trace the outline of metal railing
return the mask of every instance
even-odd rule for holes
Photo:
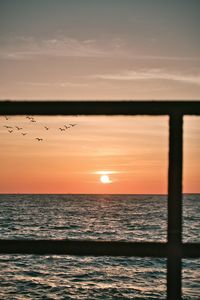
[[[182,171],[183,149],[183,115],[200,115],[200,102],[196,101],[119,101],[36,101],[18,102],[2,101],[0,104],[0,114],[3,115],[69,115],[169,115],[169,152],[168,175],[168,216],[167,239],[167,243],[149,242],[121,242],[113,241],[47,240],[14,240],[0,239],[0,254],[52,254],[103,256],[126,256],[149,257],[158,257],[167,258],[167,299],[172,300],[181,299],[181,262],[182,258],[195,258],[200,257],[200,243],[182,243]]]

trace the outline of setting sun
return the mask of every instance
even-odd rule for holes
[[[106,183],[111,183],[112,182],[109,177],[108,175],[102,175],[100,178],[101,183],[108,184]]]

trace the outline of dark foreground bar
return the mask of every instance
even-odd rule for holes
[[[183,117],[182,113],[178,113],[174,114],[171,114],[169,120],[169,139],[168,178],[168,228],[167,232],[168,236],[167,239],[169,244],[173,246],[174,249],[180,249],[182,240],[182,176],[183,154]],[[171,254],[168,258],[167,263],[167,290],[169,291],[168,296],[169,300],[173,298],[178,299],[180,298],[181,290],[181,271],[182,267],[181,262],[181,258],[178,252],[172,249]]]
[[[128,242],[106,241],[64,240],[0,240],[0,253],[3,254],[5,253],[10,254],[58,254],[72,255],[103,256],[134,256],[165,257],[167,254],[166,249],[166,245],[161,243],[138,243]]]
[[[200,109],[200,102],[196,101],[128,101],[0,101],[0,114],[9,115],[29,115],[27,114],[34,115],[167,115],[172,113],[193,114],[195,115]]]
[[[167,257],[172,256],[172,252],[180,257],[195,258],[199,256],[200,250],[200,244],[183,244],[181,248],[175,248],[166,243],[130,242],[106,241],[70,240],[0,240],[0,254],[35,254],[44,255],[48,254],[63,255],[90,256],[123,256],[150,257]]]

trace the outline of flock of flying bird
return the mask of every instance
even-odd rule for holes
[[[3,127],[7,129],[10,134],[14,132],[14,130],[19,131],[23,137],[24,136],[25,136],[29,133],[27,132],[22,132],[23,128],[18,126],[12,126],[4,125]],[[66,130],[71,128],[77,125],[78,124],[72,123],[67,124],[69,125],[63,125],[63,127],[60,127],[58,128],[61,132],[66,131]],[[36,121],[34,117],[30,116],[26,116],[26,120],[27,119],[32,123],[36,123]],[[43,140],[43,138],[36,137],[35,140],[39,141],[37,142],[42,142]],[[47,132],[50,128],[51,127],[43,126],[46,131],[47,129]],[[5,118],[7,122],[9,119],[6,115]]]

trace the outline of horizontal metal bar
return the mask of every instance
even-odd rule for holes
[[[194,258],[199,257],[200,249],[200,244],[183,244],[182,247],[177,249],[170,245],[166,243],[131,242],[109,241],[74,240],[8,240],[0,240],[0,254],[36,254],[45,255],[49,254],[64,255],[91,256],[122,256],[149,257],[166,257],[171,256],[175,253],[181,257]]]
[[[179,113],[191,115],[200,115],[200,101],[0,101],[0,114],[7,115],[23,115],[27,114],[36,115],[167,115],[173,113]]]
[[[0,240],[0,254],[12,254],[16,253],[21,254],[55,254],[76,255],[99,256],[133,256],[166,257],[166,245],[161,243],[143,243],[125,242],[111,241],[71,240]]]
[[[186,243],[182,244],[182,246],[181,257],[184,258],[200,258],[200,243]]]

